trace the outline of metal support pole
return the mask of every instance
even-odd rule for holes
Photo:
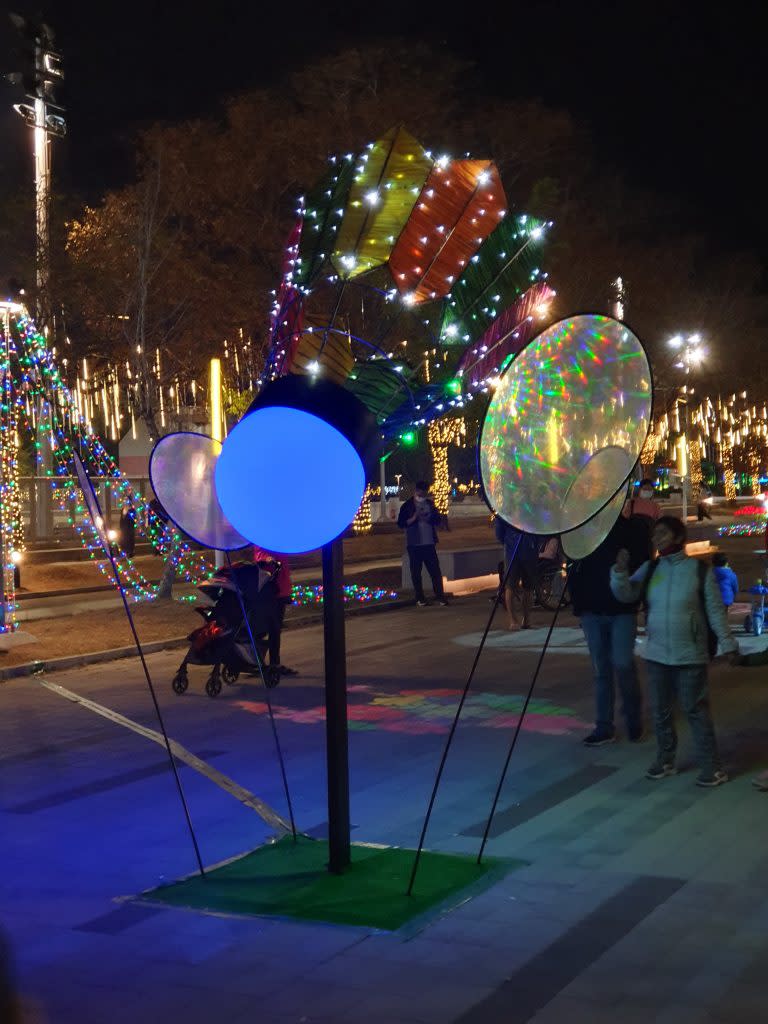
[[[350,825],[345,630],[343,599],[343,540],[338,538],[322,547],[323,597],[325,668],[326,734],[329,841],[329,872],[340,875],[350,865]]]

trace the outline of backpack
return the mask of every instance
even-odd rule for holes
[[[709,660],[713,660],[717,656],[718,639],[716,634],[710,625],[706,610],[705,583],[708,568],[707,564],[701,561],[697,561],[698,581],[698,595],[701,608],[704,615],[707,631],[707,648]],[[642,607],[647,611],[647,593],[652,578],[660,561],[658,557],[652,561],[644,582],[641,600]]]

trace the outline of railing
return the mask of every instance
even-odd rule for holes
[[[49,539],[73,532],[68,522],[70,511],[68,502],[64,512],[60,507],[60,496],[54,493],[54,483],[59,485],[68,481],[78,482],[74,476],[20,476],[19,483],[22,521],[26,538],[31,541]],[[107,524],[116,526],[122,509],[118,506],[111,486],[107,486],[108,477],[93,476],[91,479],[96,490]],[[146,498],[153,496],[148,476],[135,477],[121,477],[122,480],[128,480],[136,492]]]

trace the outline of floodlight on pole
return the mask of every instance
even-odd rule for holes
[[[45,306],[49,291],[50,265],[50,218],[49,214],[51,183],[50,136],[61,137],[66,134],[66,122],[63,116],[64,108],[56,101],[55,90],[64,77],[61,55],[54,50],[53,30],[46,23],[34,21],[11,11],[10,20],[25,41],[24,70],[6,76],[9,81],[23,87],[31,103],[17,103],[12,106],[33,131],[33,144],[36,202],[36,274],[38,319],[45,321]]]
[[[683,370],[687,377],[692,368],[700,367],[706,355],[706,351],[702,344],[702,339],[700,333],[693,333],[686,336],[678,333],[668,340],[667,344],[676,352],[680,352],[680,358],[674,363],[674,367]],[[688,450],[688,402],[684,400],[685,411],[682,426],[682,435],[678,452],[678,470],[681,476],[682,490],[682,518],[684,523],[687,519],[688,502],[690,481]],[[676,400],[676,409],[681,401],[679,394]],[[687,387],[680,390],[686,391]]]

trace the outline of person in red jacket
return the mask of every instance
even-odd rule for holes
[[[275,552],[269,552],[254,545],[252,555],[253,561],[271,564],[278,567],[273,581],[276,588],[276,597],[278,616],[274,628],[274,636],[270,636],[270,667],[276,667],[281,675],[298,675],[297,671],[282,664],[280,655],[281,645],[281,637],[286,610],[292,601],[292,583],[289,565],[286,556]]]

